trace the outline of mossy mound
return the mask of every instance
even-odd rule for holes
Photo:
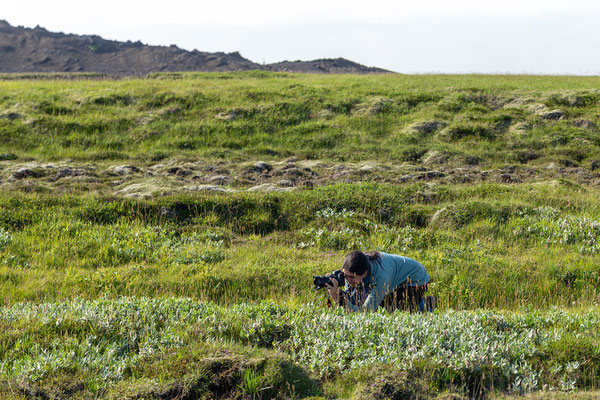
[[[304,398],[322,394],[318,381],[313,380],[304,369],[296,365],[286,357],[280,354],[275,354],[254,358],[247,358],[240,356],[231,356],[208,358],[196,358],[189,354],[184,357],[177,355],[156,362],[149,362],[136,368],[132,373],[143,373],[144,379],[132,379],[112,388],[105,393],[104,398],[135,399],[182,399],[249,398],[257,397],[261,399]]]

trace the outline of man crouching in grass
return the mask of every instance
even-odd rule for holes
[[[345,291],[339,289],[340,283],[334,277],[330,279],[331,284],[326,285],[330,297],[333,303],[350,309],[354,311],[375,311],[380,305],[389,310],[398,309],[412,312],[419,311],[433,311],[436,306],[435,296],[424,297],[430,281],[429,274],[419,262],[407,257],[379,252],[370,252],[352,251],[345,256],[342,267],[343,276],[349,288]]]

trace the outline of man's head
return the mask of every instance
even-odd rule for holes
[[[354,286],[359,285],[366,276],[368,271],[370,267],[369,256],[360,251],[352,251],[345,256],[342,267],[342,270],[349,285]]]

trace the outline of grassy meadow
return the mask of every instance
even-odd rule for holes
[[[329,399],[597,398],[600,384],[600,142],[600,77],[521,76],[319,76],[256,72],[153,74],[144,79],[111,79],[104,76],[5,75],[0,77],[0,398],[17,399],[216,399],[322,398]],[[312,290],[312,277],[338,269],[346,252],[357,249],[403,254],[421,261],[430,274],[439,309],[431,315],[380,312],[356,315],[327,307],[325,293]]]
[[[317,159],[348,160],[370,160],[419,162],[427,150],[437,150],[464,164],[487,163],[492,165],[550,160],[568,165],[579,165],[600,156],[594,126],[598,113],[600,78],[513,76],[327,76],[253,72],[222,74],[162,74],[146,80],[6,80],[2,82],[0,105],[6,118],[0,118],[2,153],[39,160],[137,160],[144,162],[172,157],[211,158],[241,161],[250,158],[268,159],[294,156]],[[565,118],[543,113],[561,109]],[[424,122],[438,122],[438,126],[414,126]]]

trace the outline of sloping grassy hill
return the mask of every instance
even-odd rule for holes
[[[596,132],[600,78],[509,76],[322,76],[251,72],[224,74],[164,74],[149,78],[117,81],[5,80],[0,83],[0,96],[2,143],[0,150],[23,158],[32,157],[38,160],[133,160],[148,161],[167,158],[204,157],[229,160],[291,157],[336,160],[366,160],[422,162],[431,149],[439,152],[454,165],[546,164],[552,162],[568,166],[587,166],[600,157]]]

